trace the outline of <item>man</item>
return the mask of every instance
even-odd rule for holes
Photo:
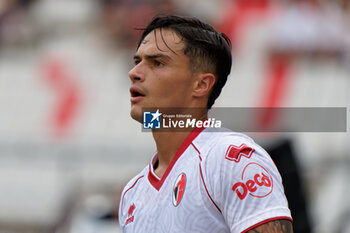
[[[266,152],[247,136],[232,132],[213,132],[200,126],[193,131],[159,130],[152,131],[157,150],[149,165],[127,184],[122,194],[119,210],[119,222],[124,233],[145,232],[149,233],[182,232],[218,233],[235,232],[292,232],[291,217],[287,201],[285,197],[280,176],[273,162]],[[142,123],[143,108],[165,108],[198,109],[200,111],[194,111],[192,117],[198,120],[206,120],[208,111],[221,91],[231,70],[231,56],[229,39],[209,25],[196,19],[173,16],[161,16],[152,20],[143,32],[134,57],[135,66],[129,73],[131,81],[131,117]]]

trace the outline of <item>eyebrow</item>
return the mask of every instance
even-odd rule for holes
[[[155,54],[145,55],[144,58],[147,59],[153,59],[160,58],[164,58],[168,60],[172,60],[173,59],[169,56],[164,54],[158,53],[160,54]],[[135,60],[140,59],[141,59],[141,56],[137,55],[134,55],[133,59]]]

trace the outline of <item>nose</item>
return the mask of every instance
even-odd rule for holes
[[[141,70],[140,64],[138,64],[134,66],[129,72],[129,77],[132,83],[139,81],[140,82],[144,81],[144,75],[142,71]]]

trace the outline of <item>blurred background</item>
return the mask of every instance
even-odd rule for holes
[[[215,106],[226,107],[350,107],[350,0],[120,0],[0,0],[0,233],[98,233],[120,232],[117,219],[117,210],[122,189],[126,182],[147,164],[155,149],[152,135],[141,131],[140,125],[129,118],[129,83],[128,72],[132,66],[132,58],[140,32],[134,29],[143,27],[155,14],[166,13],[194,16],[210,23],[230,37],[233,43],[233,66],[229,80]],[[350,136],[348,132],[318,133],[248,133],[271,154],[281,172],[294,219],[295,232],[340,233],[350,233]]]

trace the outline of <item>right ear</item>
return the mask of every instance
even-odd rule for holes
[[[215,83],[216,78],[214,74],[210,73],[201,73],[196,76],[196,81],[194,82],[193,91],[193,97],[200,97],[209,96],[213,87]]]

